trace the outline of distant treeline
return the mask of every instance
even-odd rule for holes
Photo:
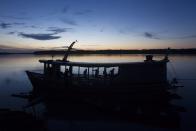
[[[145,49],[141,50],[76,50],[69,52],[72,54],[164,54],[168,53],[169,54],[196,54],[196,49],[168,49],[170,50],[166,49]],[[67,51],[57,50],[48,50],[46,51],[37,51],[33,53],[39,55],[44,54],[63,54]]]
[[[4,52],[0,52],[0,55],[6,55],[19,54],[34,54],[32,53],[16,53]]]
[[[170,50],[166,49],[144,49],[140,50],[73,50],[69,53],[72,54],[167,54],[165,53],[172,54],[196,54],[196,49],[168,49]],[[17,54],[33,54],[38,55],[51,54],[49,55],[55,54],[53,55],[58,54],[65,54],[66,51],[64,50],[44,50],[46,51],[41,50],[43,51],[36,51],[32,53],[16,53],[4,52],[0,52],[0,55]]]
[[[0,55],[10,54],[11,53],[5,52],[0,52]]]

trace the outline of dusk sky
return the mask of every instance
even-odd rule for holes
[[[15,52],[20,51],[26,52],[39,49],[60,49],[61,47],[68,46],[72,41],[76,40],[80,41],[75,46],[76,48],[83,49],[138,49],[161,48],[165,48],[169,47],[174,48],[196,48],[196,0],[0,0],[0,52],[5,51]]]

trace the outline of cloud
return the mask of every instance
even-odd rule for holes
[[[2,52],[6,51],[4,52],[16,49],[22,49],[14,46],[4,45],[0,45],[0,50],[1,52],[4,51]]]
[[[119,32],[121,34],[129,34],[130,32],[130,30],[126,29],[120,29]]]
[[[56,34],[30,34],[22,33],[22,32],[17,35],[24,37],[22,38],[29,38],[37,40],[49,40],[58,39],[62,37],[60,36],[53,36]]]
[[[27,46],[27,48],[23,47],[25,48],[19,47],[16,46],[18,45],[13,46],[5,45],[0,45],[0,52],[6,52],[13,53],[17,53],[21,52],[19,53],[25,52],[23,53],[30,52],[28,53],[36,51],[37,49],[28,48]]]
[[[156,34],[148,32],[144,32],[143,35],[144,37],[152,39],[160,39]]]
[[[124,26],[126,27],[122,27],[116,30],[121,34],[127,35],[131,34],[135,33],[134,34],[138,32],[135,30],[135,27]]]
[[[16,19],[17,20],[29,20],[31,18],[27,17],[19,17],[7,15],[0,15],[1,18]]]
[[[92,10],[88,9],[84,10],[78,11],[73,14],[77,15],[84,15],[94,12]]]
[[[67,5],[62,9],[62,13],[67,13],[69,10],[69,6]]]
[[[148,32],[144,32],[144,36],[149,38],[153,38],[153,34],[152,34]]]
[[[25,25],[25,23],[21,23],[16,22],[12,24],[16,25]]]
[[[70,31],[71,30],[73,29],[71,28],[66,28],[52,27],[48,27],[50,28],[46,31],[51,31],[55,34],[57,34]]]
[[[27,28],[40,29],[42,28],[34,25],[26,25],[23,27]]]
[[[104,32],[105,28],[103,26],[100,30],[100,32]]]
[[[87,47],[93,46],[91,47],[97,46],[101,46],[103,45],[93,44],[86,44],[82,46],[89,46]]]
[[[0,45],[0,50],[5,49],[10,49],[12,47],[5,45]]]
[[[168,37],[168,39],[185,39],[196,38],[196,35],[185,35],[187,36],[182,36],[172,37]]]
[[[2,22],[1,24],[0,22],[0,28],[5,29],[10,28],[12,24],[8,23],[6,23]]]
[[[16,26],[22,26],[26,24],[24,23],[19,23],[17,22],[13,23],[9,23],[1,22],[0,24],[0,28],[5,29],[10,28],[15,25]]]
[[[63,18],[62,21],[63,22],[67,24],[75,26],[76,25],[78,24],[74,21],[74,20],[66,18]]]
[[[11,31],[13,32],[8,32],[9,35],[12,35],[16,33],[17,32]]]
[[[36,26],[34,26],[36,25],[32,25],[28,27],[33,28],[40,28]]]
[[[156,33],[144,32],[143,35],[144,37],[152,39],[167,40],[183,39],[187,39],[196,38],[196,35],[191,35],[177,36],[165,36],[157,35],[157,33],[155,34]]]

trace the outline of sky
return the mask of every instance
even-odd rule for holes
[[[196,0],[0,0],[0,52],[4,51],[15,52],[28,52],[43,49],[62,49],[67,46],[73,41],[78,40],[78,43],[73,47],[80,49],[134,49],[171,48],[196,48]]]

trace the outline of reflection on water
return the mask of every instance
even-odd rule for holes
[[[176,129],[180,128],[180,118],[179,113],[185,109],[182,107],[171,104],[171,100],[181,98],[177,95],[169,92],[163,87],[156,87],[156,91],[154,88],[145,89],[147,88],[142,88],[138,89],[133,87],[130,92],[126,95],[127,94],[119,95],[113,95],[109,94],[106,96],[93,96],[85,98],[80,98],[80,99],[73,97],[63,97],[58,94],[56,97],[53,93],[47,99],[43,100],[43,104],[46,106],[45,115],[47,122],[51,122],[50,124],[54,124],[50,120],[55,120],[59,122],[66,121],[95,122],[95,127],[97,121],[101,122],[102,121],[109,121],[123,123],[123,122],[128,123],[137,123],[144,125],[148,127],[154,127],[159,128],[157,127]],[[85,129],[87,127],[82,127]]]
[[[45,56],[23,55],[1,55],[0,58],[0,108],[6,108],[21,109],[21,107],[27,104],[27,101],[16,98],[11,97],[11,94],[15,93],[26,92],[31,91],[32,87],[24,71],[27,70],[38,70],[42,69],[42,65],[37,61],[40,59],[51,59],[51,56]],[[195,85],[196,87],[196,63],[194,55],[187,55],[183,56],[179,55],[170,56],[171,63],[168,64],[168,72],[169,78],[176,76],[184,86],[183,88],[179,88],[176,93],[184,99],[179,100],[165,101],[172,104],[179,105],[187,109],[187,113],[180,113],[172,120],[178,123],[175,124],[181,123],[179,128],[182,130],[187,130],[196,129],[195,122],[196,114],[195,109],[196,111],[196,105],[193,103],[196,103],[196,93],[195,95],[196,90]],[[96,128],[90,127],[92,126],[96,126],[98,131],[106,128],[114,130],[126,129],[127,130],[136,129],[140,130],[144,129],[135,124],[128,124],[124,123],[119,124],[118,122],[112,122],[111,120],[107,120],[107,122],[99,121],[97,120],[96,124],[91,121],[91,126],[89,126],[86,121],[80,122],[79,120],[74,122],[63,123],[59,122],[60,120],[51,119],[47,122],[55,124],[60,126],[58,127],[65,126],[69,128],[75,128],[72,130],[78,130],[79,127],[84,126],[91,130]],[[74,55],[69,57],[70,61],[91,62],[120,62],[141,61],[145,60],[143,55],[87,55],[89,56],[83,55]],[[133,109],[140,106],[133,104],[134,102],[132,101],[132,106],[128,108],[127,106],[125,109]],[[157,107],[149,106],[150,110],[154,111]],[[54,59],[61,59],[63,56],[55,56]],[[159,59],[164,57],[160,55],[155,57],[155,59]],[[102,127],[98,127],[97,125],[100,125],[101,122]],[[158,107],[162,109],[163,107],[159,105]],[[150,129],[154,129],[152,126]],[[53,126],[49,128],[54,128]],[[124,114],[120,114],[121,116]],[[150,121],[148,118],[148,122]],[[136,112],[142,112],[141,111]]]

